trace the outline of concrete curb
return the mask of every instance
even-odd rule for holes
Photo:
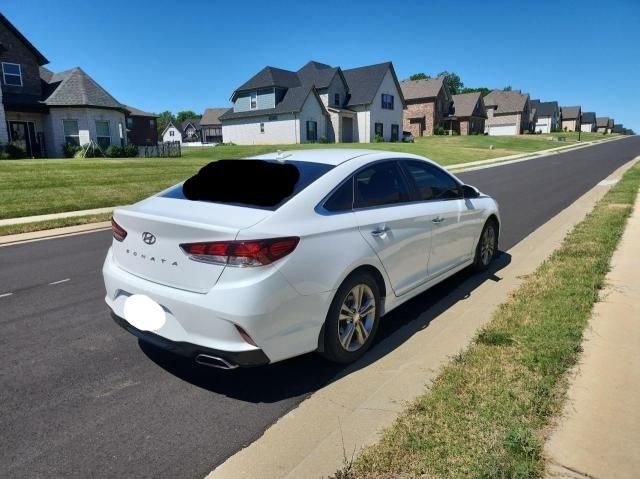
[[[381,431],[392,425],[407,403],[423,393],[442,367],[458,352],[468,347],[476,331],[491,320],[493,310],[506,300],[509,293],[520,285],[526,275],[534,271],[542,261],[561,245],[567,233],[590,212],[595,204],[611,187],[613,181],[603,181],[510,250],[511,262],[507,261],[494,274],[494,280],[474,284],[472,277],[426,311],[421,316],[381,342],[369,355],[367,364],[360,369],[348,368],[341,377],[316,392],[266,430],[263,436],[231,457],[208,475],[206,479],[271,478],[325,477],[333,474],[363,448],[377,441]],[[607,179],[617,181],[640,157],[615,170]]]
[[[0,247],[7,246],[15,244],[55,238],[59,237],[75,235],[110,229],[112,224],[109,222],[100,222],[96,223],[92,223],[51,229],[11,235],[0,236]]]
[[[113,207],[108,207],[84,210],[80,210],[74,211],[32,216],[4,219],[0,220],[0,226],[5,226],[22,224],[66,218],[92,215],[96,214],[109,213],[120,206],[115,206]]]

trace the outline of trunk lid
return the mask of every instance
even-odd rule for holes
[[[181,243],[190,243],[202,241],[213,241],[234,240],[240,230],[251,226],[271,215],[271,211],[261,209],[156,196],[132,206],[114,211],[114,219],[128,234],[122,243],[114,239],[113,244],[113,253],[116,261],[121,268],[139,277],[161,284],[185,290],[202,293],[209,291],[216,283],[225,266],[190,260],[180,247]]]

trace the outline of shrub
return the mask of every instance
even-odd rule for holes
[[[65,158],[71,158],[75,157],[76,153],[81,149],[81,147],[77,145],[71,143],[67,143],[62,145],[63,150],[63,154]]]
[[[129,143],[122,148],[122,156],[129,158],[137,157],[139,153],[139,151],[137,145]]]
[[[438,124],[437,124],[434,129],[434,135],[446,135],[447,133],[447,132],[442,125]]]
[[[74,155],[74,158],[92,158],[103,157],[104,155],[100,147],[94,144],[86,144],[77,149]]]
[[[216,147],[227,146],[236,146],[235,143],[231,142],[227,142],[229,143],[220,143],[216,145]]]
[[[329,140],[324,136],[322,136],[318,141],[318,143],[327,144],[329,143]]]
[[[26,158],[26,151],[19,146],[13,143],[8,143],[4,147],[0,147],[0,152],[1,154],[0,159],[21,159]]]
[[[374,142],[378,143],[383,142],[384,142],[384,138],[381,135],[377,134],[374,137]]]
[[[122,157],[123,155],[123,148],[119,147],[116,145],[110,145],[105,151],[105,155],[108,157],[113,158]]]

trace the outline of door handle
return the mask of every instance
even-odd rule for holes
[[[445,218],[443,217],[437,216],[436,218],[432,219],[432,222],[437,224],[441,223],[445,221]]]
[[[380,237],[390,231],[390,230],[391,229],[386,226],[382,227],[384,228],[379,228],[372,231],[371,230],[371,235],[375,237]]]

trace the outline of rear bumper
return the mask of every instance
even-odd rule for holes
[[[262,350],[258,349],[243,351],[223,351],[205,347],[186,342],[177,341],[173,341],[151,332],[142,331],[134,327],[123,318],[111,311],[111,316],[117,324],[127,331],[140,339],[166,351],[194,360],[200,355],[206,355],[222,359],[232,366],[228,370],[238,366],[243,367],[248,367],[265,365],[269,363],[269,359]]]

